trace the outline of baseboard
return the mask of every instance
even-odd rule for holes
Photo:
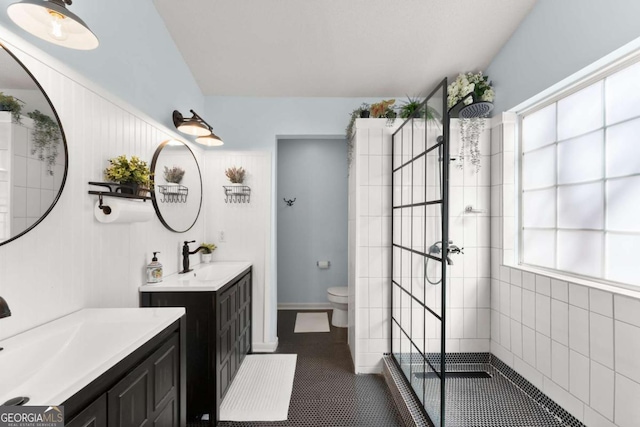
[[[276,340],[273,342],[259,343],[252,343],[252,352],[255,353],[271,353],[275,352],[278,346],[278,339],[276,336]]]
[[[278,303],[278,310],[326,310],[332,308],[331,304],[327,302],[328,303]]]

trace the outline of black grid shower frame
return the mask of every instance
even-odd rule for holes
[[[448,252],[448,225],[449,151],[449,118],[447,112],[447,79],[445,78],[426,98],[416,112],[426,111],[430,99],[442,90],[442,139],[431,147],[427,147],[427,126],[425,126],[425,143],[423,151],[417,154],[413,153],[413,126],[412,128],[411,159],[405,162],[402,151],[400,165],[395,168],[395,143],[398,133],[404,139],[403,129],[408,123],[413,121],[413,117],[406,120],[392,135],[391,188],[392,221],[391,234],[392,249],[391,254],[390,319],[390,334],[392,359],[403,373],[400,361],[396,359],[393,349],[393,324],[395,323],[402,334],[408,338],[412,349],[416,349],[423,359],[423,373],[428,365],[440,379],[440,426],[445,427],[445,369],[437,370],[427,358],[425,348],[427,342],[426,335],[426,311],[440,321],[441,330],[440,337],[440,367],[445,366],[446,312],[446,290],[447,278],[446,273],[447,265],[441,257],[436,257],[426,252],[427,238],[423,238],[424,251],[418,251],[413,248],[413,210],[417,207],[425,207],[423,231],[426,235],[426,205],[441,205],[441,225],[442,253],[444,257]],[[410,281],[410,290],[394,280],[395,275],[394,248],[399,248],[401,255],[404,251],[440,262],[441,268],[441,316],[413,295],[413,280]],[[422,352],[415,344],[412,338],[411,331],[405,331],[401,323],[394,316],[394,304],[393,300],[394,286],[400,289],[400,296],[404,292],[410,296],[410,301],[417,303],[425,310],[423,330],[423,347]],[[413,167],[413,163],[421,157],[425,157],[424,168],[424,202],[413,203],[413,168],[411,172],[411,203],[405,204],[401,194],[400,205],[396,206],[393,193],[396,184],[395,179],[395,173],[406,167]],[[442,169],[441,199],[437,200],[427,201],[427,154],[436,149],[440,149]],[[400,235],[403,231],[402,209],[411,209],[411,240],[409,248],[394,243],[395,217],[392,211],[397,210],[401,211],[400,219]],[[424,298],[426,302],[426,276],[423,280]],[[400,187],[404,187],[404,175],[400,173]],[[409,310],[410,316],[409,326],[412,330],[412,322],[413,310]],[[421,402],[425,401],[425,390],[423,386]],[[400,278],[402,278],[402,263],[400,263]],[[407,378],[409,385],[412,378]],[[399,314],[403,313],[400,306]],[[405,144],[400,144],[402,150]]]

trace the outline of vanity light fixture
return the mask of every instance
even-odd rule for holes
[[[44,40],[61,46],[79,50],[91,50],[97,48],[99,44],[98,39],[83,20],[67,9],[67,5],[71,5],[73,0],[24,0],[9,5],[7,12],[10,18],[19,26],[26,31]]]
[[[210,133],[212,134],[205,136],[201,136],[196,138],[196,142],[203,145],[215,147],[216,146],[220,146],[224,145],[224,143],[221,138],[216,135],[212,132]]]
[[[11,312],[8,305],[6,301],[3,297],[0,297],[0,318],[3,318],[11,316]]]
[[[197,143],[208,146],[220,146],[224,144],[221,138],[214,134],[211,126],[193,110],[189,110],[192,114],[192,118],[184,118],[180,112],[174,109],[173,114],[173,120],[174,124],[179,131],[191,135],[197,136],[196,141]]]

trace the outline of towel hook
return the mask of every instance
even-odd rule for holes
[[[296,198],[287,200],[288,199],[284,198],[283,199],[287,205],[288,206],[293,206],[293,205],[296,200]]]

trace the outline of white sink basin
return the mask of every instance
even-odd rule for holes
[[[85,309],[10,338],[0,342],[0,347],[5,347],[0,353],[0,404],[14,397],[25,396],[30,398],[28,405],[59,405],[172,323],[184,313],[184,308],[133,308],[129,309]]]
[[[188,273],[172,275],[164,278],[163,282],[141,286],[140,292],[172,292],[195,291],[215,291],[219,289],[251,266],[251,263],[243,261],[237,262],[215,262],[207,264],[200,264],[194,267],[194,271]]]

